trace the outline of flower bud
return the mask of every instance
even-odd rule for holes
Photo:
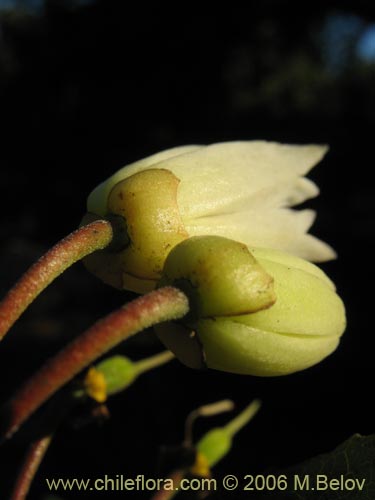
[[[198,452],[204,456],[208,463],[210,467],[214,466],[218,462],[230,451],[232,444],[232,440],[230,435],[226,432],[225,428],[215,428],[206,433],[197,444],[197,448]]]
[[[251,404],[246,407],[241,413],[223,427],[217,427],[209,431],[200,439],[196,445],[197,450],[205,459],[209,467],[213,467],[218,462],[228,454],[232,446],[233,438],[257,413],[259,411],[261,404],[259,400],[254,400]]]
[[[342,301],[335,292],[335,287],[326,275],[313,264],[282,252],[268,249],[251,249],[251,254],[247,249],[248,261],[245,266],[245,251],[239,251],[238,243],[218,237],[195,237],[184,241],[171,251],[165,263],[161,284],[175,284],[183,288],[195,310],[195,316],[189,316],[175,333],[171,324],[158,326],[156,330],[161,339],[176,355],[180,360],[189,366],[195,367],[200,364],[194,358],[199,343],[202,353],[202,357],[208,367],[229,372],[262,376],[273,376],[289,374],[309,367],[319,362],[335,350],[345,327],[345,311]],[[274,289],[268,288],[268,301],[257,303],[258,297],[265,297],[264,276],[272,276]],[[257,272],[242,271],[256,267]],[[235,312],[237,300],[241,312]],[[239,266],[236,271],[236,250]],[[230,256],[227,267],[226,253]],[[185,279],[181,286],[181,275]],[[209,262],[212,257],[214,266]],[[198,254],[202,250],[201,259]]]
[[[317,186],[303,176],[322,158],[326,151],[326,146],[309,145],[305,146],[287,145],[263,141],[217,143],[209,146],[183,146],[162,152],[123,168],[97,187],[89,196],[87,206],[90,218],[106,218],[115,221],[115,244],[84,259],[88,269],[112,286],[144,293],[154,288],[161,274],[164,262],[170,250],[178,243],[190,236],[210,234],[232,238],[247,245],[264,246],[281,249],[311,260],[321,261],[332,258],[336,255],[329,246],[310,235],[306,234],[316,215],[310,210],[295,211],[288,208],[319,194]]]
[[[120,355],[116,355],[109,358],[105,359],[89,369],[84,380],[84,386],[86,394],[98,402],[102,402],[106,401],[107,397],[120,392],[133,383],[138,374],[136,369],[136,365],[128,358]]]
[[[83,381],[84,390],[86,394],[98,402],[102,402],[106,401],[107,397],[115,394],[125,389],[133,383],[141,374],[160,366],[172,360],[174,357],[170,351],[165,351],[138,361],[133,361],[127,357],[120,355],[115,355],[103,360],[88,370]]]

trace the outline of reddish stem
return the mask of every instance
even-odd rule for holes
[[[10,500],[24,500],[29,491],[34,478],[60,424],[78,401],[71,397],[70,392],[60,393],[59,397],[50,405],[46,409],[39,424],[43,431],[30,445],[25,454],[24,459],[17,476],[16,481],[11,494]]]
[[[82,227],[75,231],[59,242],[45,254],[33,265],[29,268],[26,272],[8,293],[0,303],[0,340],[4,337],[7,332],[24,311],[39,294],[56,278],[70,266],[87,255],[97,250],[105,248],[112,241],[113,235],[112,226],[108,221],[102,220],[98,220]]]
[[[184,479],[186,475],[186,471],[184,470],[177,470],[172,473],[168,479],[172,479],[174,487],[174,489],[172,490],[164,490],[164,489],[159,491],[154,495],[152,496],[151,500],[170,500],[175,497],[175,496],[178,492],[178,489],[180,485],[182,480]]]
[[[119,343],[138,332],[157,323],[177,319],[185,315],[188,311],[188,300],[182,292],[172,287],[165,287],[152,292],[135,300],[100,320],[69,344],[54,357],[49,360],[38,372],[28,380],[3,410],[3,418],[5,417],[4,433],[2,431],[0,438],[9,438],[30,415],[53,394],[83,369],[96,359]]]
[[[19,472],[10,500],[24,500],[28,494],[31,484],[38,469],[48,449],[53,437],[54,433],[53,432],[36,440],[31,444],[25,456],[24,461]]]

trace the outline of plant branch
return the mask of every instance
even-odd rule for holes
[[[177,470],[172,473],[168,479],[172,480],[174,486],[173,490],[165,489],[159,490],[156,494],[152,496],[151,500],[170,500],[174,498],[177,494],[179,490],[178,489],[181,483],[181,481],[185,478],[186,474],[186,470]]]
[[[0,304],[0,341],[15,322],[32,302],[49,284],[69,267],[79,260],[97,250],[103,249],[111,243],[113,236],[112,226],[108,221],[102,220],[97,220],[78,229],[60,241],[40,258],[35,264],[30,267],[4,298]]]
[[[30,446],[24,458],[24,461],[20,469],[10,500],[24,500],[28,494],[31,484],[40,465],[46,453],[53,438],[54,431],[35,440]]]
[[[99,357],[124,340],[146,328],[160,322],[173,320],[183,317],[189,310],[188,301],[185,295],[180,291],[171,287],[164,287],[138,298],[100,320],[69,344],[65,348],[52,358],[33,376],[29,379],[2,411],[3,427],[0,438],[10,438],[23,422],[53,394],[82,370]]]
[[[10,500],[24,500],[29,492],[33,480],[58,428],[65,418],[71,411],[77,403],[76,399],[72,398],[70,391],[61,391],[59,395],[46,406],[39,421],[39,427],[43,430],[35,436],[27,450],[15,481]]]

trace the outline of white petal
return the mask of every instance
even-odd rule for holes
[[[289,207],[299,204],[311,198],[316,197],[319,193],[319,188],[314,182],[309,179],[305,178],[298,178],[294,185],[290,189],[289,193],[287,195],[281,203],[280,206]]]
[[[106,209],[105,205],[109,192],[116,183],[142,170],[152,168],[163,168],[171,170],[182,182],[179,187],[178,200],[181,215],[186,217],[201,216],[238,210],[244,202],[250,203],[251,197],[255,195],[259,199],[261,193],[267,196],[274,191],[282,193],[283,188],[290,195],[291,186],[296,186],[296,179],[308,172],[324,155],[327,150],[325,146],[311,145],[303,146],[282,144],[264,141],[240,141],[215,144],[205,147],[192,145],[173,148],[151,156],[122,168],[93,191],[88,198],[88,210],[104,216]],[[280,195],[283,205],[288,205],[288,196]]]
[[[152,168],[162,161],[172,157],[194,151],[201,148],[203,146],[193,145],[187,145],[173,148],[160,152],[123,167],[105,181],[98,185],[90,194],[87,201],[87,207],[88,211],[101,215],[105,215],[107,211],[107,202],[108,196],[113,187],[120,181],[140,171]]]
[[[244,211],[250,209],[258,209],[284,207],[290,207],[296,205],[316,196],[319,194],[319,190],[315,183],[308,179],[304,178],[296,178],[295,180],[289,179],[285,182],[273,185],[268,189],[264,189],[250,195],[249,199],[244,199],[239,203],[237,205],[237,211]]]
[[[281,208],[295,205],[317,195],[319,191],[316,185],[311,181],[302,177],[322,158],[327,150],[325,146],[309,145],[305,146],[289,145],[263,141],[221,143],[205,146],[192,145],[173,148],[151,156],[122,168],[92,192],[88,200],[88,210],[102,215],[106,215],[108,194],[116,183],[140,171],[151,168],[162,168],[171,170],[181,181],[178,193],[178,203],[180,212],[189,234],[214,234],[226,236],[251,245],[281,249],[310,260],[321,261],[334,258],[335,253],[328,245],[309,235],[305,234],[313,222],[314,214],[310,211],[296,212]]]
[[[250,141],[246,142],[232,142],[215,144],[181,155],[166,160],[154,165],[154,167],[170,169],[181,181],[177,198],[181,214],[186,218],[197,217],[238,210],[239,206],[254,195],[262,191],[266,192],[279,186],[295,185],[296,179],[309,171],[323,156],[327,150],[326,146],[309,145],[305,146],[287,145],[263,141]]]
[[[183,221],[190,236],[209,234],[214,234],[230,238],[250,246],[272,248],[285,251],[302,258],[312,261],[319,262],[335,258],[336,254],[330,246],[306,233],[315,219],[315,212],[308,210],[296,211],[284,208],[279,209],[259,210],[249,210],[244,212],[205,217]]]

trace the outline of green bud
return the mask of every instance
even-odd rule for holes
[[[162,282],[178,283],[184,273],[192,286],[184,288],[192,304],[198,304],[196,318],[189,318],[184,327],[186,332],[190,331],[189,336],[180,335],[186,345],[188,337],[191,344],[198,342],[203,352],[206,365],[211,368],[235,373],[262,376],[273,376],[289,374],[309,367],[319,362],[335,350],[346,325],[344,305],[335,292],[335,286],[324,273],[314,265],[299,258],[277,251],[266,249],[252,249],[248,262],[250,268],[253,262],[268,275],[273,277],[276,302],[271,301],[268,308],[253,308],[257,280],[248,282],[240,271],[238,284],[228,284],[230,275],[236,280],[234,253],[228,252],[230,256],[228,270],[224,252],[219,259],[215,257],[216,248],[238,248],[239,244],[217,237],[201,237],[188,239],[173,249],[166,261]],[[169,325],[168,335],[164,335],[164,326],[159,326],[157,332],[163,342],[188,366],[193,366],[189,349],[185,349],[186,355],[179,350],[179,331],[173,337]],[[210,285],[203,282],[211,277],[200,271],[212,267],[207,261],[210,257],[209,247],[215,263],[215,290],[212,294]],[[246,311],[245,297],[249,300],[246,313],[234,313],[237,299],[242,310]],[[244,268],[243,255],[239,253],[239,270]],[[241,283],[250,288],[248,296],[241,287]],[[203,251],[201,261],[197,255],[201,247]],[[202,274],[200,280],[196,279],[194,272]],[[195,268],[192,264],[193,257],[188,257],[190,252],[195,258]],[[224,304],[220,311],[220,303],[228,302],[228,307]],[[222,274],[224,287],[219,283]]]
[[[170,351],[165,351],[138,361],[133,361],[126,357],[121,355],[115,355],[105,359],[89,369],[84,379],[83,383],[86,394],[97,401],[102,402],[106,401],[107,397],[117,393],[125,389],[133,383],[137,377],[146,372],[162,365],[172,360],[174,356]]]
[[[102,361],[95,366],[96,370],[101,373],[104,377],[106,385],[106,392],[108,396],[118,393],[133,383],[138,374],[138,371],[136,367],[136,363],[132,362],[129,358],[120,355],[116,355]]]
[[[205,456],[210,467],[212,467],[224,457],[230,450],[232,445],[232,441],[231,437],[225,430],[225,428],[215,428],[206,433],[197,444],[196,449]]]
[[[215,428],[207,432],[198,442],[196,446],[197,451],[203,454],[207,461],[209,466],[212,467],[224,457],[231,450],[234,435],[252,419],[259,410],[261,405],[260,400],[255,400],[249,405],[243,411],[225,426],[219,428]]]

